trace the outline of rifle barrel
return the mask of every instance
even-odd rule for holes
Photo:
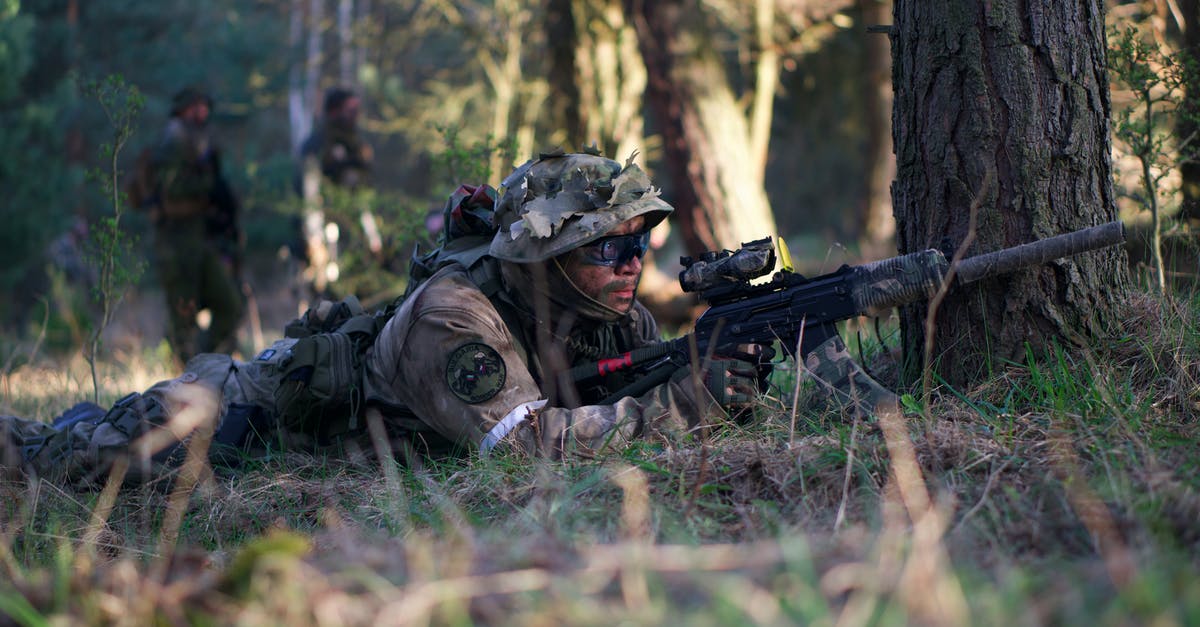
[[[955,273],[958,283],[966,284],[1024,267],[1041,264],[1052,260],[1123,243],[1125,239],[1124,226],[1119,220],[1109,223],[1060,235],[998,251],[965,259],[956,264]]]

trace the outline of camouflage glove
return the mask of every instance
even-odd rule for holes
[[[756,344],[746,344],[737,346],[721,355],[725,358],[730,358],[754,365],[758,394],[766,393],[769,386],[769,378],[773,371],[773,365],[772,361],[776,354],[773,346]]]

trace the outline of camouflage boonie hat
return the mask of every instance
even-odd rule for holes
[[[615,161],[591,154],[557,154],[540,155],[519,167],[503,181],[504,192],[496,209],[497,232],[490,246],[489,254],[495,258],[518,263],[533,263],[547,260],[605,236],[620,224],[637,216],[645,215],[646,229],[655,226],[672,212],[673,208],[659,197],[659,190],[652,186],[648,177],[631,159],[623,166]]]

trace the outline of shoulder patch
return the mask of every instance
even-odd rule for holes
[[[457,397],[467,403],[473,404],[483,402],[495,396],[504,386],[506,379],[506,368],[503,360],[498,352],[488,345],[477,342],[470,342],[458,347],[452,351],[449,357],[445,374],[448,387]]]

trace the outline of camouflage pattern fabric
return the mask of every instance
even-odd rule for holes
[[[210,196],[219,175],[216,151],[206,130],[190,127],[178,118],[171,118],[153,155],[153,168],[157,181],[160,210],[164,219],[172,219],[206,215],[209,209]]]
[[[600,405],[608,382],[595,389],[578,390],[557,378],[575,364],[658,341],[654,319],[635,301],[629,311],[595,311],[579,306],[587,296],[580,289],[555,283],[543,260],[604,235],[625,221],[641,215],[647,228],[671,212],[640,170],[591,155],[546,155],[511,174],[496,216],[502,223],[489,248],[495,257],[520,263],[500,263],[500,270],[480,276],[481,266],[449,263],[411,293],[381,331],[367,353],[364,387],[368,415],[378,412],[391,432],[429,451],[457,449],[482,455],[500,447],[553,458],[619,449],[640,438],[677,443],[705,423],[729,419],[706,385],[714,385],[725,402],[735,408],[753,399],[754,372],[733,370],[680,375],[639,395]],[[143,480],[167,474],[180,460],[182,442],[223,435],[248,408],[266,417],[265,428],[286,445],[311,449],[321,434],[281,432],[275,422],[294,340],[285,338],[248,363],[217,354],[202,354],[189,361],[184,374],[121,400],[97,423],[82,422],[60,431],[43,424],[7,417],[0,418],[0,439],[9,468],[19,463],[35,473],[88,480],[102,476],[116,459],[129,456],[134,479]],[[840,339],[834,334],[823,341],[815,334],[804,365],[841,400],[868,408],[895,396],[874,382],[853,362]],[[741,361],[711,367],[741,368]],[[547,270],[538,282],[529,272]]]
[[[773,243],[768,239],[748,244],[732,254],[710,261],[701,259],[687,265],[678,277],[684,292],[697,292],[721,285],[744,281],[762,276],[772,270],[776,260]]]
[[[867,374],[858,363],[854,361],[841,338],[834,334],[804,356],[804,367],[817,383],[822,397],[834,404],[846,408],[853,408],[865,414],[875,413],[876,408],[885,403],[896,403],[898,399],[895,394],[882,386]]]
[[[364,141],[355,128],[347,129],[334,126],[324,126],[315,131],[302,148],[302,152],[306,158],[314,158],[323,176],[335,185],[347,188],[355,188],[367,184],[373,159],[373,149]]]
[[[9,444],[3,463],[7,468],[22,465],[25,470],[54,480],[76,483],[93,482],[103,477],[118,457],[131,457],[128,478],[134,482],[165,475],[168,468],[178,463],[182,449],[177,445],[199,429],[205,428],[211,432],[219,423],[219,411],[224,383],[230,372],[231,358],[219,355],[203,355],[192,361],[187,372],[177,378],[158,383],[143,394],[131,394],[117,402],[98,423],[80,422],[60,431],[49,424],[7,416],[0,418],[0,432],[5,434]]]
[[[0,415],[0,467],[20,468],[44,477],[74,483],[92,483],[104,477],[116,459],[123,457],[130,461],[126,480],[134,483],[168,476],[183,459],[185,443],[200,434],[209,439],[219,431],[232,406],[256,407],[269,417],[274,411],[275,393],[283,370],[279,362],[286,356],[285,344],[293,340],[282,340],[263,354],[271,358],[244,362],[219,354],[203,354],[191,359],[180,376],[157,383],[144,392],[131,394],[120,400],[97,422],[80,422],[60,431],[48,423]],[[301,446],[312,445],[312,440],[297,436],[288,439],[289,444]],[[210,457],[229,453],[210,446]]]
[[[455,264],[442,269],[412,295],[379,335],[367,358],[366,402],[380,411],[391,433],[401,433],[425,450],[485,453],[503,447],[555,458],[621,449],[640,437],[678,444],[702,423],[724,421],[728,416],[706,387],[706,377],[678,376],[638,397],[625,397],[611,405],[551,403],[536,355],[523,337],[515,336],[491,301],[475,286],[462,266]],[[183,374],[119,401],[97,424],[79,423],[62,432],[45,423],[0,416],[0,467],[22,467],[40,475],[75,482],[91,482],[103,477],[117,458],[131,459],[127,481],[142,481],[168,476],[182,458],[182,443],[199,434],[219,433],[232,406],[259,408],[268,418],[277,415],[276,400],[292,339],[284,339],[248,363],[224,355],[204,354],[191,360]],[[840,338],[833,336],[809,352],[805,366],[835,400],[867,411],[896,397],[871,379],[854,363]],[[655,340],[656,329],[648,313],[638,305],[625,322],[641,343]],[[271,433],[289,447],[312,448],[319,444],[311,433]]]

